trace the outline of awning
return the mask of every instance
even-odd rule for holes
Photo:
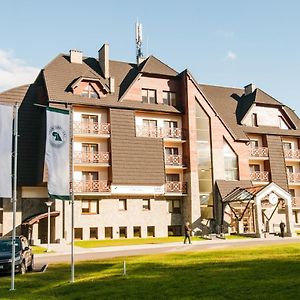
[[[225,197],[222,200],[222,202],[235,202],[248,201],[254,199],[255,195],[264,188],[264,186],[260,186],[258,187],[240,188],[236,188]]]
[[[31,217],[23,221],[22,225],[32,225],[39,222],[39,221],[48,217],[48,212],[40,214]],[[50,213],[50,217],[55,217],[59,216],[60,212],[58,211],[51,211]]]

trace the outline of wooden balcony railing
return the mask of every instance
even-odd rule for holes
[[[289,173],[288,171],[287,176],[288,178],[288,182],[295,183],[300,183],[300,173]]]
[[[74,191],[75,193],[94,192],[110,192],[110,187],[107,181],[99,180],[89,180],[87,181],[74,181]]]
[[[187,192],[187,184],[186,182],[172,181],[167,181],[165,185],[165,192],[170,193],[181,193],[186,194]]]
[[[285,158],[294,159],[300,159],[300,150],[298,149],[284,149],[284,152]]]
[[[250,157],[268,157],[268,148],[266,147],[250,147]]]
[[[182,166],[182,155],[165,155],[165,164],[169,166]]]
[[[109,152],[87,152],[75,151],[74,154],[74,163],[76,164],[89,163],[93,164],[94,163],[109,163],[109,161],[110,157]]]
[[[250,172],[250,180],[255,181],[268,182],[269,180],[269,172],[267,171],[254,171]]]
[[[183,139],[182,133],[182,129],[180,128],[164,128],[156,127],[150,128],[142,126],[137,126],[136,129],[137,130],[136,135],[142,137],[161,138]]]
[[[74,134],[106,134],[110,134],[110,124],[108,123],[88,122],[73,121],[73,128]]]

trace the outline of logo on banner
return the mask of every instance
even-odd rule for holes
[[[54,126],[52,127],[51,127],[48,134],[49,134],[49,140],[51,145],[58,148],[62,146],[66,143],[66,140],[67,136],[65,130],[60,126]]]

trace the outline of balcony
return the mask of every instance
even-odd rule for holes
[[[298,149],[284,149],[284,155],[286,159],[299,159],[300,161],[300,150]]]
[[[109,152],[87,152],[75,151],[74,154],[74,164],[102,164],[100,163],[108,164],[109,162],[110,157]]]
[[[136,129],[136,135],[139,137],[161,138],[170,139],[176,139],[181,140],[183,136],[182,133],[182,129],[180,128],[167,128],[155,127],[151,128],[142,126],[137,126]]]
[[[187,192],[187,184],[186,182],[172,181],[167,181],[165,185],[165,193],[175,193],[186,194]]]
[[[110,187],[107,181],[99,180],[91,180],[87,181],[74,181],[74,193],[99,193],[110,192]]]
[[[253,158],[253,157],[256,158],[268,158],[268,148],[266,147],[250,147],[250,157]]]
[[[289,184],[290,183],[299,183],[300,185],[300,173],[292,173],[288,172],[287,175]]]
[[[168,154],[170,155],[165,155],[165,165],[168,166],[182,166],[182,155],[172,155]]]
[[[250,174],[250,179],[251,181],[262,182],[269,182],[269,172],[267,171],[251,171]]]
[[[91,135],[109,135],[110,133],[110,124],[108,123],[88,122],[73,121],[73,130],[74,134]]]

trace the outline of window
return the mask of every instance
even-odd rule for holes
[[[97,93],[93,87],[92,88],[91,84],[89,84],[82,90],[81,95],[82,97],[93,98],[99,98],[98,94]]]
[[[166,182],[179,182],[180,180],[180,175],[178,174],[166,174]]]
[[[0,210],[0,224],[3,224],[3,210]]]
[[[123,211],[127,210],[127,199],[119,199],[119,210],[123,210]]]
[[[3,198],[0,198],[0,209],[3,208]]]
[[[141,236],[141,227],[139,226],[135,226],[134,225],[133,230],[134,237],[136,237],[140,238]]]
[[[179,200],[168,200],[168,209],[169,213],[180,214],[181,212],[181,201]]]
[[[82,214],[99,214],[99,204],[98,200],[82,200]]]
[[[143,210],[150,210],[150,199],[143,199]]]
[[[83,187],[82,190],[86,192],[97,192],[99,191],[98,176],[99,176],[98,172],[93,172],[83,171],[82,174]]]
[[[99,131],[98,116],[96,115],[88,115],[84,114],[81,116],[82,124],[82,128],[80,128],[80,133],[88,133],[97,134]]]
[[[169,147],[165,147],[165,155],[178,155],[179,151],[178,152],[178,148]]]
[[[168,236],[181,236],[182,234],[182,229],[181,225],[170,225],[172,226],[168,226]]]
[[[155,237],[155,227],[153,226],[147,226],[147,236],[150,237]]]
[[[235,153],[226,141],[224,140],[223,148],[224,162],[224,176],[225,180],[237,180],[238,178],[238,163],[237,156]]]
[[[260,165],[256,164],[251,164],[249,165],[250,171],[251,172],[260,172]]]
[[[178,122],[176,121],[164,121],[164,128],[167,129],[174,129],[178,128]]]
[[[250,147],[253,148],[258,148],[259,145],[258,140],[250,140]]]
[[[286,169],[288,174],[293,173],[294,173],[294,169],[293,166],[286,166]]]
[[[156,92],[156,90],[148,89],[142,89],[142,103],[151,103],[153,104],[157,103]]]
[[[83,238],[83,229],[81,228],[74,228],[74,238],[78,240],[82,240]]]
[[[176,93],[174,92],[167,91],[163,91],[163,102],[165,105],[176,106],[177,102],[176,104]]]
[[[90,239],[98,239],[98,228],[96,227],[91,227],[90,230]]]
[[[127,238],[127,227],[119,227],[119,237],[122,238]]]
[[[108,239],[112,239],[113,238],[112,234],[113,230],[113,227],[105,227],[105,238]]]
[[[253,113],[251,116],[252,126],[257,127],[258,126],[258,122],[257,113]]]
[[[143,136],[150,137],[156,137],[158,136],[157,127],[157,122],[156,120],[144,119],[143,120]]]
[[[284,142],[282,143],[283,145],[283,149],[286,150],[292,150],[292,143],[288,142]]]
[[[295,223],[297,223],[295,224],[299,223],[298,215],[298,211],[296,210],[297,211],[293,211]]]

